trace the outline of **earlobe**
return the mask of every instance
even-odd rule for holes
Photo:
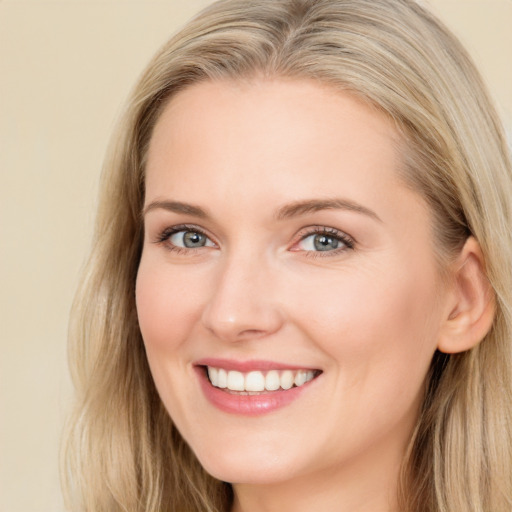
[[[457,353],[471,349],[481,341],[489,331],[493,323],[495,312],[495,299],[494,292],[485,273],[485,262],[479,245],[474,237],[469,237],[453,266],[450,286],[451,290],[447,307],[447,314],[441,330],[437,348],[443,353]]]

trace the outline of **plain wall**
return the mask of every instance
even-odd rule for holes
[[[129,1],[125,0],[5,0],[0,2],[0,403],[0,512],[59,512],[63,510],[58,481],[58,440],[72,391],[66,367],[66,337],[68,312],[90,242],[99,174],[109,135],[125,98],[148,59],[172,32],[210,0]],[[512,121],[512,0],[430,0],[430,4],[466,44],[483,71],[510,131]]]

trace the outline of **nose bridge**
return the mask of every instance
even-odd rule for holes
[[[274,281],[273,276],[274,271],[266,258],[259,254],[241,248],[225,255],[219,263],[217,278],[208,303],[204,307],[202,320],[206,328],[225,341],[235,341],[264,336],[272,333],[279,329],[282,320],[278,305],[275,299],[277,291],[273,285]]]

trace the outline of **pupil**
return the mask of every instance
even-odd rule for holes
[[[322,235],[317,235],[314,240],[314,244],[315,248],[319,251],[324,251],[328,250],[337,249],[339,241],[335,238],[330,236]]]
[[[204,246],[205,242],[205,236],[200,233],[194,232],[186,232],[184,235],[183,240],[185,247],[191,248],[196,247],[200,247]]]

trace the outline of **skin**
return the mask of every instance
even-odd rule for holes
[[[250,82],[205,82],[183,90],[167,104],[154,130],[148,154],[145,208],[145,238],[136,287],[137,310],[150,366],[159,394],[180,432],[210,474],[234,485],[234,511],[320,510],[342,512],[388,512],[394,510],[399,466],[417,418],[429,364],[451,311],[454,294],[441,280],[435,254],[430,213],[423,199],[398,179],[397,133],[387,118],[352,96],[309,81],[257,80]],[[261,359],[323,371],[296,401],[272,413],[254,417],[226,413],[211,405],[200,388],[194,362],[205,356],[243,361]],[[336,230],[353,241],[353,247],[321,252],[312,250],[313,228]],[[166,238],[165,229],[182,224],[205,233],[209,240],[204,247],[182,249],[182,233]],[[279,219],[276,213],[299,201],[342,199],[351,206],[291,212]],[[171,211],[160,206],[162,201],[178,201],[202,208],[206,217],[195,211]]]

